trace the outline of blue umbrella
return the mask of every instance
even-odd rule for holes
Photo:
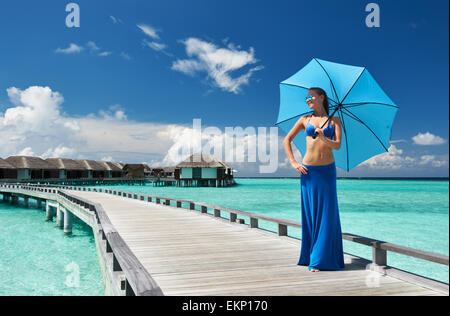
[[[326,91],[329,102],[330,118],[337,114],[342,124],[342,141],[340,150],[333,152],[336,166],[348,171],[371,157],[387,151],[389,146],[393,121],[398,108],[380,87],[365,67],[351,66],[313,58],[308,64],[292,76],[280,83],[280,106],[277,124],[285,133],[289,132],[301,116],[312,114],[313,112],[305,102],[308,90],[312,87],[319,87]],[[303,156],[306,151],[305,129],[303,130],[292,140]],[[327,123],[326,121],[321,128]]]

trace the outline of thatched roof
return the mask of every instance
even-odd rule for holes
[[[194,154],[189,157],[175,166],[177,168],[191,168],[195,167],[214,168],[232,168],[228,164],[222,161],[211,155],[201,153],[203,154]]]
[[[102,164],[93,160],[76,160],[76,161],[88,170],[103,171],[109,170],[107,167]]]
[[[163,172],[174,172],[176,168],[177,167],[163,167],[161,168],[165,171]]]
[[[123,166],[123,170],[134,170],[142,168],[146,171],[150,171],[150,169],[147,164],[143,164],[143,163],[141,164],[126,164]]]
[[[9,164],[10,164],[19,169],[43,169],[52,170],[57,169],[55,166],[44,160],[38,157],[24,156],[11,156],[5,159]]]
[[[9,163],[5,160],[1,158],[0,159],[0,169],[16,169],[16,167],[15,167]]]
[[[115,171],[122,171],[122,167],[116,163],[103,161],[98,161],[98,163],[106,167],[108,169],[106,170]]]
[[[122,170],[125,164],[120,162],[110,162],[115,165]]]
[[[46,161],[53,165],[58,169],[63,170],[86,170],[86,167],[74,160],[66,158],[50,158],[46,159]]]

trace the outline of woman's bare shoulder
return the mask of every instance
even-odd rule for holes
[[[337,116],[333,116],[332,121],[338,124],[341,124],[341,121],[339,117]]]

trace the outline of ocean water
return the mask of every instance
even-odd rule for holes
[[[338,199],[342,231],[422,250],[449,255],[449,180],[401,180],[337,179]],[[133,185],[110,187],[118,190],[211,203],[217,205],[263,215],[297,221],[301,219],[300,178],[236,178],[237,186],[223,188],[209,187],[160,187]],[[388,265],[448,283],[449,279],[449,267],[443,265],[388,252]],[[344,252],[371,259],[372,253],[370,247],[344,240]],[[276,232],[277,226],[260,220],[259,226]],[[288,228],[288,234],[300,239],[301,229]],[[248,218],[237,216],[244,219],[248,224]]]
[[[76,296],[91,295],[104,296],[103,281],[97,255],[93,233],[90,227],[74,217],[73,224],[73,234],[65,237],[62,229],[56,228],[55,217],[52,222],[46,222],[45,211],[37,209],[34,201],[30,199],[30,208],[25,208],[20,199],[18,205],[11,206],[7,203],[0,203],[0,296],[67,296],[71,295]]]

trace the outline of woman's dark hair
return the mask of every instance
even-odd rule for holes
[[[308,90],[312,90],[316,93],[320,95],[324,95],[324,98],[323,105],[328,116],[329,114],[329,105],[328,98],[326,92],[321,88],[317,87],[313,87]]]

